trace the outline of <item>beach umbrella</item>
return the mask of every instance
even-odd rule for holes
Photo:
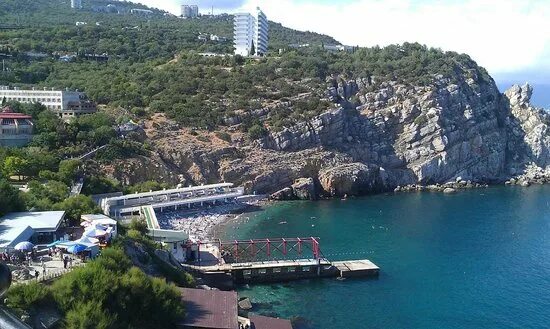
[[[15,245],[14,249],[19,250],[32,250],[34,246],[31,242],[25,241],[24,241]]]
[[[104,236],[108,233],[104,230],[96,228],[92,228],[92,229],[87,230],[83,233],[83,237],[93,237]]]
[[[74,254],[80,253],[81,252],[87,249],[87,246],[86,246],[82,244],[75,244],[73,245],[72,245],[67,248],[67,252]]]

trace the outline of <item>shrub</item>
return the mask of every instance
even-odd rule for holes
[[[27,311],[34,307],[46,304],[49,300],[50,295],[47,287],[43,285],[36,282],[31,282],[27,284],[23,284],[15,285],[10,288],[7,293],[7,306],[16,310],[21,311]]]
[[[267,135],[267,130],[262,126],[258,124],[254,124],[256,125],[252,125],[248,130],[249,137],[253,140],[259,139]]]
[[[231,135],[229,133],[225,132],[216,132],[216,137],[229,143],[233,140],[231,140]]]

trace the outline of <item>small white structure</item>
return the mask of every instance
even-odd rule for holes
[[[105,230],[109,236],[109,239],[116,238],[118,234],[117,227],[117,221],[105,215],[101,214],[88,214],[80,216],[83,222],[80,224],[86,228],[91,227],[101,226],[105,228]]]
[[[247,13],[239,13],[234,15],[234,39],[235,55],[248,56],[262,56],[267,53],[268,45],[268,34],[269,30],[268,21],[266,16],[258,6],[254,15]]]
[[[19,243],[25,241],[30,241],[36,245],[50,243],[56,240],[61,236],[58,232],[65,217],[65,211],[46,211],[44,212],[17,212],[8,214],[0,219],[0,250],[5,252],[10,251]]]

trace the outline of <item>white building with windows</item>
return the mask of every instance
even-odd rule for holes
[[[82,7],[82,1],[80,0],[71,0],[71,8],[76,9],[81,9]]]
[[[197,5],[182,5],[181,8],[181,16],[184,18],[195,18],[199,16],[199,9]]]
[[[246,13],[241,13],[235,14],[234,21],[234,40],[235,54],[243,56],[263,56],[267,53],[268,45],[268,34],[269,30],[268,25],[268,21],[266,16],[258,6],[254,14]]]
[[[30,90],[24,90],[17,88],[11,89],[6,86],[0,86],[0,100],[13,101],[24,103],[41,103],[60,117],[64,119],[85,114],[95,113],[97,110],[96,104],[88,100],[84,93],[76,91],[47,90],[45,87],[43,90],[34,89]]]

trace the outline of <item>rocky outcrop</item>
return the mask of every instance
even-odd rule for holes
[[[338,166],[321,171],[319,175],[319,181],[325,193],[331,196],[357,195],[384,190],[380,172],[380,167],[371,164],[369,165],[361,163],[352,163]]]
[[[510,158],[511,174],[519,174],[528,163],[532,163],[541,168],[545,168],[550,166],[550,114],[542,109],[538,109],[530,105],[530,101],[532,94],[532,87],[528,84],[521,86],[515,85],[504,93],[506,103],[503,105],[510,108],[510,112],[506,122],[508,130],[508,149]]]
[[[231,139],[227,141],[218,140],[213,133],[205,132],[200,136],[191,135],[184,129],[176,130],[146,129],[155,153],[150,156],[125,160],[112,170],[114,176],[127,183],[148,179],[164,180],[171,183],[196,184],[228,181],[245,187],[248,192],[271,193],[273,199],[312,199],[321,194],[333,196],[352,195],[391,190],[424,190],[443,191],[447,188],[457,189],[483,186],[487,183],[500,182],[522,175],[530,163],[544,171],[550,166],[550,121],[548,113],[529,105],[532,89],[529,85],[515,86],[501,95],[492,79],[476,67],[466,67],[452,79],[437,75],[428,86],[414,86],[395,81],[385,81],[372,77],[349,79],[334,76],[327,80],[326,98],[335,102],[334,107],[311,119],[269,134],[264,138],[251,142],[236,130],[231,131]]]
[[[317,198],[315,184],[314,180],[311,178],[301,178],[297,180],[291,185],[293,195],[297,198],[301,200],[313,200]]]

